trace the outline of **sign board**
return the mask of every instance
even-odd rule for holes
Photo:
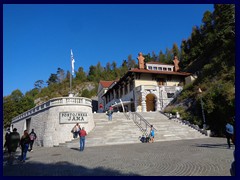
[[[87,121],[88,113],[84,112],[60,112],[59,115],[59,122],[60,124],[71,123],[75,124],[76,123],[89,122]]]

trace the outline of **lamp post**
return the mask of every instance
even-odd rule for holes
[[[203,104],[202,97],[202,91],[199,87],[198,91],[200,94],[201,107],[203,120],[203,128],[205,131],[206,127],[206,122],[205,117]]]

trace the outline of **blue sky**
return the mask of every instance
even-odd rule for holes
[[[43,80],[46,82],[52,73],[56,73],[58,67],[70,72],[70,48],[73,52],[75,61],[75,70],[82,66],[86,73],[89,69],[90,65],[95,65],[100,61],[103,67],[108,62],[116,61],[118,66],[131,54],[135,60],[140,52],[144,54],[155,52],[158,55],[161,49],[164,53],[167,48],[172,48],[174,42],[180,46],[181,41],[188,38],[191,34],[193,26],[200,25],[204,12],[208,10],[213,12],[213,4],[196,4],[192,5],[182,4],[152,4],[139,4],[113,5],[107,4],[91,5],[81,4],[71,5],[63,4],[47,5],[34,5],[20,4],[16,5],[6,4],[3,7],[3,96],[10,95],[12,91],[19,89],[24,93],[34,88],[34,83],[38,80]]]

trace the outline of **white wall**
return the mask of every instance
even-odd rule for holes
[[[28,116],[13,122],[14,127],[16,127],[21,136],[26,128],[26,119],[31,119],[30,124],[29,130],[34,129],[38,137],[36,141],[36,144],[41,146],[48,147],[58,146],[60,142],[61,143],[72,140],[73,139],[73,135],[71,132],[71,130],[76,123],[76,122],[67,123],[63,124],[60,124],[60,115],[59,117],[60,112],[85,112],[88,114],[87,118],[87,122],[79,122],[79,123],[81,127],[84,127],[88,134],[94,127],[95,126],[92,113],[92,108],[90,105],[78,104],[63,104],[61,105],[51,106]]]

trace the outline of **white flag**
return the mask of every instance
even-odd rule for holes
[[[71,59],[72,71],[72,75],[74,75],[74,65],[75,61],[73,55],[72,48],[71,51]]]

